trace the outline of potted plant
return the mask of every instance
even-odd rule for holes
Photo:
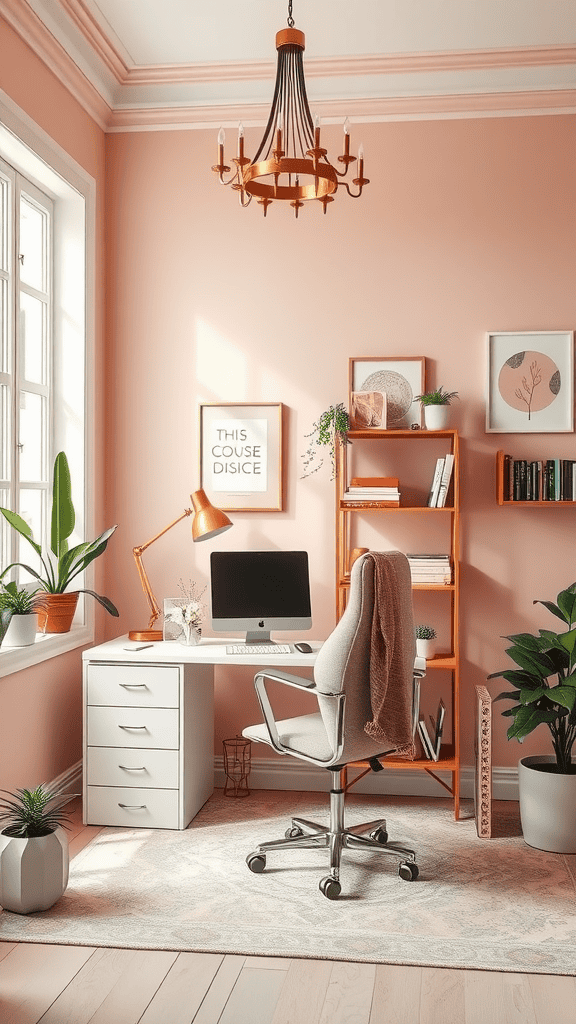
[[[424,624],[418,624],[415,628],[417,656],[429,659],[434,656],[436,649],[436,645],[437,635],[436,631],[432,626]]]
[[[37,615],[34,605],[34,599],[37,589],[31,591],[26,587],[20,587],[16,582],[12,581],[6,584],[0,583],[0,610],[11,610],[9,626],[2,641],[5,647],[17,647],[28,646],[34,643],[37,629]]]
[[[349,415],[342,402],[327,408],[313,425],[312,431],[306,437],[311,439],[308,448],[302,457],[304,461],[303,479],[320,470],[324,463],[323,448],[328,448],[331,466],[331,479],[335,478],[335,457],[337,445],[351,444],[348,437],[349,423]]]
[[[112,526],[92,542],[83,542],[69,549],[68,540],[75,526],[75,510],[72,502],[70,474],[67,458],[63,451],[56,456],[54,467],[50,550],[43,553],[41,545],[34,540],[30,526],[16,513],[4,508],[0,510],[8,522],[35,550],[41,561],[44,575],[24,563],[12,563],[0,575],[0,580],[16,565],[21,566],[38,581],[43,594],[35,599],[35,608],[39,613],[40,627],[44,633],[69,632],[80,592],[93,596],[111,615],[118,616],[119,612],[110,600],[87,589],[66,592],[74,578],[105,550],[109,539],[117,527]]]
[[[425,424],[428,429],[435,430],[446,429],[449,419],[449,407],[454,398],[458,397],[458,392],[446,392],[442,386],[436,389],[417,396],[415,400],[420,402],[424,409]]]
[[[0,906],[12,912],[24,914],[48,909],[61,897],[68,883],[69,862],[68,841],[64,829],[68,827],[69,817],[62,805],[71,799],[71,794],[58,794],[42,784],[33,790],[19,789],[15,794],[2,790],[5,799],[0,799],[0,821],[5,823],[0,835]]]
[[[520,742],[540,725],[545,724],[550,732],[554,755],[527,756],[519,761],[519,781],[520,811],[524,838],[528,845],[553,852],[576,853],[576,766],[572,757],[572,750],[576,737],[576,582],[558,594],[556,602],[538,601],[569,628],[560,632],[540,629],[538,634],[522,633],[505,637],[513,644],[505,651],[517,667],[491,674],[488,679],[502,677],[514,688],[498,695],[494,700],[511,700],[515,704],[502,713],[513,720],[506,735]]]

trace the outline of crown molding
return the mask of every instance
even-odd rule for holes
[[[0,13],[12,28],[55,75],[86,112],[105,131],[112,116],[112,109],[102,95],[99,89],[91,83],[68,54],[63,46],[49,31],[25,0],[0,0]]]

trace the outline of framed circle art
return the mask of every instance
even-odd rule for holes
[[[574,428],[574,333],[570,331],[545,331],[541,332],[501,332],[488,334],[488,356],[486,422],[486,432],[531,433],[572,432]]]

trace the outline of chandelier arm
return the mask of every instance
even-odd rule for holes
[[[284,50],[279,51],[275,89],[269,117],[260,146],[251,163],[257,163],[268,143],[268,148],[264,156],[264,160],[268,158],[277,125],[278,115],[278,102],[282,92],[281,87],[283,63],[284,63]]]
[[[363,185],[369,183],[369,179],[363,179],[362,183],[359,187],[359,191],[357,193],[353,193],[350,188],[348,182],[344,181],[338,182],[338,188],[344,187],[351,198],[358,198],[362,195],[363,189]]]

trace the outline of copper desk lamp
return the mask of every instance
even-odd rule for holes
[[[142,641],[155,642],[163,640],[163,631],[153,628],[156,621],[160,615],[160,608],[153,594],[149,580],[142,561],[143,552],[179,522],[186,517],[194,515],[192,523],[192,536],[194,542],[209,539],[229,529],[233,524],[224,512],[216,508],[211,504],[203,490],[199,489],[190,496],[194,509],[188,508],[175,520],[144,544],[133,548],[133,553],[140,578],[151,612],[148,628],[144,630],[130,630],[129,639],[133,641]]]

